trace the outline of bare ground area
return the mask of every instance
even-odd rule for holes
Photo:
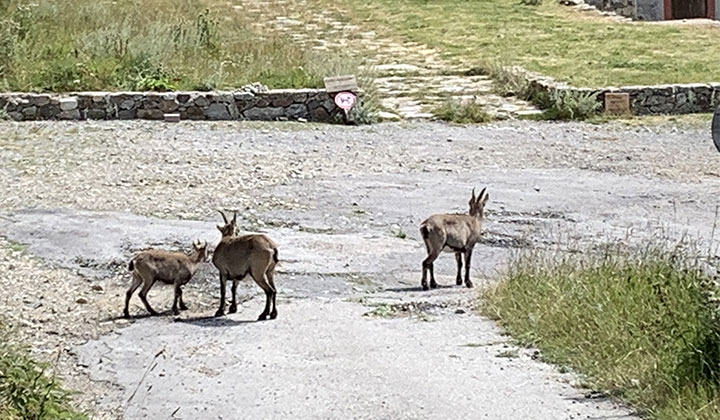
[[[494,280],[514,250],[530,246],[544,247],[619,239],[641,242],[654,235],[677,236],[684,234],[709,241],[715,225],[720,169],[707,127],[679,127],[671,123],[635,126],[513,122],[467,127],[428,123],[404,123],[359,127],[322,126],[309,124],[183,123],[173,125],[135,122],[0,123],[0,311],[38,355],[49,362],[79,391],[78,402],[98,418],[491,418],[496,419],[631,418],[628,410],[608,400],[584,398],[584,390],[572,387],[579,379],[535,360],[533,350],[515,349],[491,322],[474,314],[476,291],[454,287],[454,259],[445,255],[436,264],[444,288],[424,293],[418,287],[423,248],[416,226],[433,211],[464,211],[471,187],[490,187],[486,239],[475,251],[472,274],[477,286]],[[239,313],[220,319],[209,318],[218,302],[216,271],[208,264],[202,268],[185,293],[191,310],[177,317],[143,318],[144,310],[135,297],[130,311],[140,317],[130,322],[118,319],[127,283],[126,264],[131,254],[150,245],[187,250],[194,237],[217,243],[217,208],[238,209],[243,229],[268,232],[280,245],[278,320],[255,324],[264,300],[249,281],[243,283]],[[158,309],[168,310],[172,291],[156,285],[149,299]]]

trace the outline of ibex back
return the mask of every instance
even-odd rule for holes
[[[456,285],[462,285],[462,256],[465,256],[465,285],[469,288],[473,286],[469,276],[473,249],[476,243],[480,241],[482,233],[482,226],[484,215],[484,209],[489,197],[485,187],[476,199],[474,188],[469,203],[469,214],[436,214],[422,222],[420,231],[426,246],[428,255],[422,264],[423,270],[421,284],[424,290],[428,290],[427,273],[430,272],[430,288],[436,288],[437,284],[434,277],[433,264],[442,251],[455,253],[457,264],[457,270]]]

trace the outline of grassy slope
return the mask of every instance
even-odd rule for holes
[[[638,256],[611,252],[607,258],[583,256],[565,257],[548,257],[539,253],[527,255],[515,261],[508,275],[497,287],[486,291],[484,303],[486,313],[500,320],[501,324],[522,343],[538,346],[548,361],[572,367],[587,376],[591,385],[610,392],[624,399],[654,419],[663,420],[698,419],[707,420],[720,418],[720,338],[716,304],[709,305],[706,279],[690,266],[679,266],[677,260],[681,255],[652,251]]]
[[[364,2],[346,2],[345,7],[351,9],[356,18],[364,19],[368,25],[378,22],[410,39],[439,49],[450,57],[469,65],[485,60],[500,60],[525,67],[579,86],[595,87],[599,86],[720,81],[720,67],[717,62],[720,55],[720,27],[684,27],[642,23],[617,23],[583,14],[549,0],[540,6],[523,6],[516,0],[369,0]]]
[[[250,16],[224,2],[207,0],[0,0],[0,90],[30,91],[117,90],[130,89],[151,90],[231,88],[258,81],[279,88],[322,86],[322,77],[334,66],[328,66],[328,58],[299,47],[283,35],[268,29],[267,33],[258,33]]]

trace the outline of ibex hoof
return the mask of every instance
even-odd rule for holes
[[[237,309],[236,305],[231,305],[228,310],[228,313],[232,314],[237,312]]]
[[[423,290],[425,291],[429,290],[429,288],[427,284],[426,283],[422,283],[421,285]]]
[[[465,284],[467,288],[471,288],[473,287],[473,283],[470,281],[466,281]]]
[[[430,288],[433,289],[437,288],[438,286],[438,284],[434,282],[431,282],[430,284]]]
[[[225,315],[224,310],[217,310],[215,314],[215,317],[220,317]]]
[[[276,319],[277,317],[277,312],[278,311],[274,310],[270,313],[270,319]]]
[[[263,321],[267,319],[267,315],[266,313],[262,313],[258,318],[258,321]]]
[[[183,310],[188,310],[188,307],[186,305],[182,304],[181,306],[180,304],[180,310],[185,311]]]
[[[461,286],[463,283],[462,279],[457,279],[456,281],[456,285],[459,286]]]
[[[179,315],[180,313],[181,312],[177,309],[179,308],[173,308],[172,311],[173,315]]]

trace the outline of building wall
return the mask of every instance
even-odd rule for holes
[[[664,4],[663,0],[636,0],[637,6],[636,19],[643,21],[655,21],[664,20]]]

